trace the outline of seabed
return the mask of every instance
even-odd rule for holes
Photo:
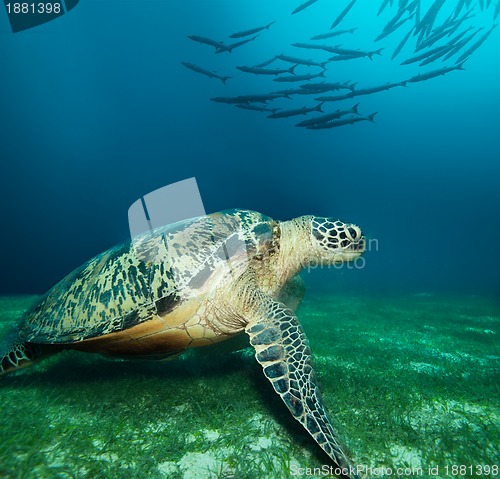
[[[233,352],[205,348],[168,362],[112,360],[70,351],[0,379],[1,420],[0,437],[0,479],[90,478],[140,479],[277,479],[295,477],[335,477],[324,473],[333,464],[291,416],[264,377],[251,349]],[[495,468],[478,475],[478,466],[498,466],[500,459],[500,390],[499,363],[500,304],[477,296],[448,297],[426,293],[395,296],[350,296],[309,291],[297,312],[311,344],[324,401],[353,460],[374,477],[408,478],[412,477],[455,478],[499,477]],[[0,334],[8,331],[35,297],[0,297]],[[468,469],[452,469],[462,465]]]

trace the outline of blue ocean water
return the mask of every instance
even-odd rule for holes
[[[234,207],[254,209],[280,220],[304,214],[331,216],[359,224],[368,237],[377,240],[363,268],[331,272],[314,272],[311,276],[319,282],[334,275],[338,285],[353,290],[498,294],[500,284],[499,219],[500,191],[500,93],[499,29],[494,30],[486,42],[464,63],[465,71],[454,71],[438,78],[340,102],[341,109],[359,102],[362,115],[378,112],[375,121],[318,131],[296,128],[297,118],[272,120],[259,113],[209,101],[213,97],[263,93],[288,87],[269,78],[240,72],[235,66],[255,65],[279,53],[324,60],[324,52],[295,49],[289,44],[308,41],[312,35],[326,32],[347,1],[321,0],[296,15],[289,14],[300,3],[282,0],[212,0],[97,2],[82,0],[70,13],[39,27],[12,35],[6,15],[0,15],[0,86],[1,124],[0,135],[2,224],[0,293],[40,293],[89,258],[128,237],[127,210],[131,204],[146,193],[188,177],[196,176],[207,213]],[[400,62],[414,54],[408,45],[393,62],[389,57],[408,29],[406,25],[378,43],[373,41],[397,10],[397,2],[377,17],[380,1],[358,0],[337,29],[358,27],[355,33],[324,41],[329,44],[364,50],[384,49],[381,56],[328,64],[327,81],[352,81],[365,88],[407,79],[419,73],[454,64],[452,60],[421,67],[416,64],[401,67]],[[251,42],[229,53],[214,54],[214,49],[188,39],[186,35],[202,35],[229,43],[229,34],[272,22],[277,22]],[[232,77],[226,85],[186,69],[180,62],[190,62]],[[485,28],[476,39],[493,24],[494,1],[484,13],[475,5],[476,14],[466,25]],[[276,107],[291,108],[316,105],[312,96],[275,100]],[[435,23],[443,22],[458,2],[447,0]],[[433,2],[422,0],[423,13]],[[325,111],[334,111],[338,105],[325,105]]]

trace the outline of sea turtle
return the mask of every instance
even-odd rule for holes
[[[341,446],[323,405],[311,363],[311,355],[307,339],[293,311],[301,300],[302,290],[298,274],[305,267],[314,263],[331,264],[354,260],[365,250],[365,240],[358,226],[323,217],[305,216],[282,222],[253,211],[235,209],[179,222],[156,229],[98,255],[71,273],[40,298],[24,316],[17,331],[0,354],[0,373],[11,371],[61,350],[70,349],[131,358],[161,358],[178,354],[188,348],[209,345],[246,331],[265,375],[293,415],[339,467],[348,468],[351,464]],[[354,471],[347,477],[357,477]]]

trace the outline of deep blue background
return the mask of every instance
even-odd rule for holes
[[[253,65],[279,53],[319,59],[322,53],[294,49],[288,45],[327,30],[346,2],[321,0],[298,15],[289,14],[301,1],[253,0],[81,1],[73,11],[44,26],[12,35],[5,15],[0,14],[0,145],[1,257],[0,293],[43,292],[80,263],[128,237],[127,209],[142,195],[170,183],[195,175],[208,212],[235,207],[254,209],[283,220],[302,214],[328,215],[358,223],[370,237],[378,239],[379,251],[368,254],[366,268],[353,272],[345,269],[331,276],[351,289],[425,292],[443,290],[460,293],[498,293],[500,284],[500,160],[500,61],[498,48],[500,29],[466,62],[466,70],[340,104],[348,107],[360,100],[363,115],[378,111],[376,124],[364,123],[333,130],[311,131],[293,127],[297,120],[267,120],[264,115],[208,101],[212,97],[264,92],[287,86],[235,70],[236,65]],[[408,78],[416,74],[419,66],[399,66],[399,62],[412,54],[408,47],[394,63],[388,59],[408,27],[404,27],[382,42],[372,43],[395,10],[376,17],[379,1],[360,0],[338,28],[360,27],[356,34],[325,42],[365,49],[385,47],[384,56],[329,65],[329,81],[357,81],[360,88]],[[256,40],[229,54],[213,55],[213,49],[188,40],[186,34],[199,34],[226,41],[230,33],[274,21],[278,22]],[[184,68],[179,62],[186,60],[234,77],[226,86]],[[313,104],[311,97],[276,102],[285,109]],[[492,23],[492,9],[475,17],[469,24],[489,27]],[[448,13],[455,6],[454,0],[445,4]],[[442,67],[442,62],[421,71]],[[323,272],[311,276],[324,280]]]

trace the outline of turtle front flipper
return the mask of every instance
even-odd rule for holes
[[[266,301],[260,303],[254,318],[250,320],[245,330],[250,337],[250,342],[256,351],[256,359],[262,366],[265,374],[290,411],[294,418],[300,422],[313,438],[330,457],[343,471],[343,475],[353,479],[357,478],[356,469],[349,460],[341,445],[322,402],[321,396],[311,361],[311,354],[307,338],[293,312],[281,303],[270,298]]]

